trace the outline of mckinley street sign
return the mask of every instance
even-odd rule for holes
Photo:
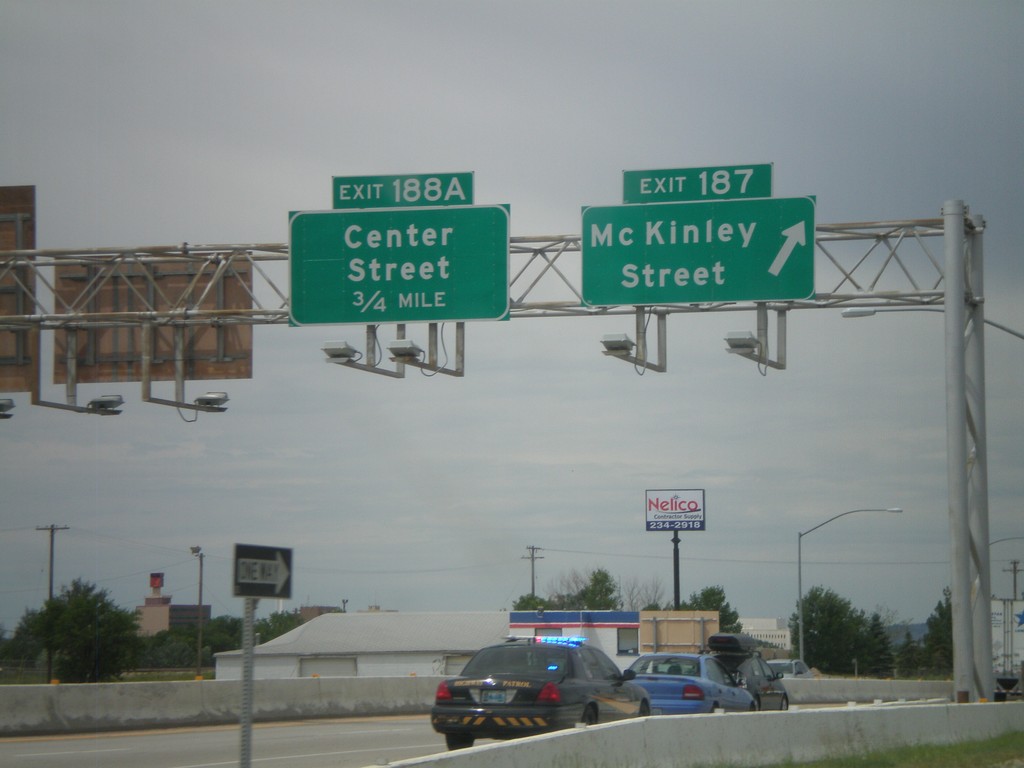
[[[291,321],[296,324],[355,323],[363,324],[454,321],[502,318],[508,310],[509,214],[503,206],[449,206],[445,207],[318,211],[294,213],[290,223]]]
[[[592,207],[583,210],[582,245],[582,292],[585,303],[592,305],[653,305],[808,299],[814,295],[814,201],[810,198],[770,198]]]
[[[233,592],[235,597],[265,597],[285,599],[291,597],[292,550],[288,548],[252,545],[235,544]]]

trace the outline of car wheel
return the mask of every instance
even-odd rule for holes
[[[472,734],[456,733],[449,733],[445,735],[446,744],[449,750],[455,750],[465,748],[472,747],[474,742],[475,738]]]
[[[788,696],[783,695],[780,706],[780,710],[789,710],[789,703]]]
[[[587,705],[584,710],[580,722],[586,725],[595,725],[598,721],[598,712],[596,706],[592,705]]]
[[[640,705],[638,715],[640,717],[646,717],[651,714],[649,702],[643,700]]]

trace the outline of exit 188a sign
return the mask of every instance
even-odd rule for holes
[[[445,207],[297,212],[290,221],[291,320],[296,324],[434,322],[502,318],[508,309],[509,221],[508,210],[501,206],[453,206]]]
[[[473,205],[473,172],[456,173],[440,173],[372,176],[333,177],[332,182],[333,209],[364,209],[369,208]]]

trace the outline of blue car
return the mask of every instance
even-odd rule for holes
[[[740,685],[722,664],[712,656],[701,654],[656,653],[641,656],[628,668],[636,675],[632,682],[646,690],[650,698],[651,713],[664,715],[706,713],[721,709],[727,711],[753,711],[758,708],[752,695]]]

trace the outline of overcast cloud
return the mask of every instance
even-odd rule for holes
[[[175,602],[195,602],[198,571],[190,545],[208,553],[204,594],[215,615],[242,612],[231,592],[230,562],[235,542],[294,547],[293,608],[306,603],[419,611],[507,609],[531,587],[527,546],[541,546],[536,578],[541,595],[562,573],[604,567],[626,583],[661,580],[665,600],[672,598],[671,534],[644,532],[643,492],[656,488],[706,488],[708,531],[682,534],[682,595],[718,584],[742,616],[789,617],[796,602],[796,534],[844,510],[900,506],[904,515],[860,514],[835,523],[804,540],[804,586],[828,586],[865,611],[885,610],[908,622],[927,619],[950,580],[942,318],[925,312],[844,321],[834,309],[790,313],[787,370],[760,376],[752,363],[724,353],[724,333],[754,328],[750,312],[669,317],[669,372],[643,375],[599,353],[602,334],[632,331],[632,317],[526,319],[467,325],[466,376],[391,380],[323,364],[320,344],[329,339],[361,340],[362,327],[257,327],[252,380],[189,384],[189,392],[228,389],[230,410],[185,424],[172,409],[141,403],[136,384],[80,386],[80,399],[119,388],[127,401],[121,417],[97,419],[29,405],[27,394],[15,394],[15,418],[0,423],[0,623],[8,632],[47,596],[47,536],[35,526],[58,524],[55,581],[93,580],[127,608],[143,602],[150,572],[162,571]],[[286,242],[288,211],[330,208],[331,176],[473,170],[478,204],[509,203],[513,236],[579,233],[581,206],[621,203],[623,170],[773,162],[775,196],[815,195],[818,223],[934,218],[950,198],[985,216],[986,317],[1024,330],[1024,270],[1016,227],[1024,197],[1023,5],[1018,2],[421,2],[197,2],[0,0],[0,185],[36,184],[39,248]],[[1024,536],[1024,341],[990,328],[986,337],[991,538]],[[992,589],[1009,597],[1011,561],[1024,558],[1024,540],[992,547]]]

